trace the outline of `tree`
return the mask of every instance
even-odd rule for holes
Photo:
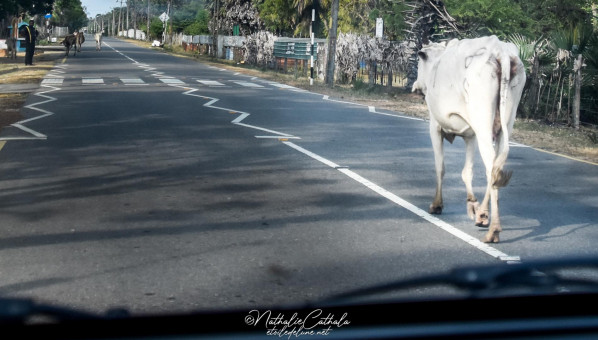
[[[413,52],[409,59],[409,65],[407,71],[407,76],[408,80],[407,87],[410,88],[417,78],[417,68],[418,60],[417,53],[424,45],[441,38],[453,37],[460,34],[456,24],[456,20],[449,15],[442,0],[413,0],[405,4],[410,8],[406,13],[406,22],[409,28],[406,38],[413,48]]]
[[[265,28],[270,31],[275,33],[280,36],[286,36],[293,35],[298,19],[298,13],[294,5],[294,0],[264,0],[257,5],[261,19],[263,20]]]
[[[0,14],[2,17],[9,16],[16,16],[25,13],[27,13],[32,16],[39,14],[46,14],[51,12],[54,0],[2,0],[0,3]]]
[[[357,33],[374,33],[375,29],[375,20],[370,19],[370,13],[373,7],[373,0],[371,4],[369,0],[339,0],[338,27],[340,32],[346,33],[350,32]]]
[[[184,28],[183,32],[188,35],[194,35],[209,34],[209,13],[206,9],[202,9],[197,12],[194,22]]]
[[[65,26],[69,27],[73,30],[77,30],[86,25],[87,21],[86,15],[84,11],[80,0],[56,0],[53,15],[51,20],[55,25],[60,26]]]
[[[244,36],[260,30],[264,28],[264,24],[258,13],[257,3],[247,0],[206,0],[206,8],[212,13],[211,25],[213,34],[233,34],[235,24],[239,27],[240,34]]]
[[[590,49],[590,45],[595,39],[595,35],[592,30],[592,27],[587,25],[581,25],[562,31],[556,32],[551,39],[555,50],[562,53],[557,53],[557,57],[562,55],[563,65],[565,71],[571,74],[574,80],[574,94],[572,110],[572,124],[575,129],[579,129],[580,125],[581,96],[582,78],[582,69],[585,64],[585,55]]]
[[[375,8],[371,11],[369,16],[371,21],[373,21],[377,18],[382,18],[384,22],[384,34],[391,40],[397,41],[404,38],[407,27],[405,20],[405,13],[408,9],[403,1],[381,0],[376,3]]]
[[[162,35],[164,31],[164,26],[162,21],[157,17],[153,17],[150,22],[150,26],[149,30],[151,39],[159,39],[161,40]]]
[[[510,34],[516,32],[529,37],[534,31],[535,24],[526,12],[525,13],[516,1],[508,0],[461,0],[459,1],[446,1],[446,7],[451,16],[458,22],[463,34],[467,36],[490,35],[495,35],[503,39]]]
[[[192,0],[182,4],[178,7],[175,7],[171,17],[173,30],[176,32],[182,32],[189,31],[188,27],[193,25],[193,31],[200,31],[203,33],[207,33],[207,18],[209,14],[205,8],[204,1],[198,0]],[[199,32],[194,34],[200,34]]]
[[[322,0],[293,0],[293,7],[296,8],[296,14],[297,18],[294,33],[295,36],[299,36],[310,37],[310,32],[313,32],[316,37],[323,37],[327,35],[325,28],[325,22],[329,16],[329,12],[323,8]],[[312,11],[315,11],[315,20],[312,24]]]

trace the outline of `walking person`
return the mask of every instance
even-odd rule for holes
[[[24,36],[25,40],[26,53],[25,56],[25,65],[33,65],[33,58],[35,47],[35,43],[37,36],[38,31],[34,28],[34,20],[30,20],[28,25],[24,25],[22,31],[22,35]]]

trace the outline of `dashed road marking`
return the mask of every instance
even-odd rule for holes
[[[64,78],[44,78],[41,83],[41,85],[62,85],[64,80]]]
[[[85,85],[104,85],[104,81],[103,78],[82,78],[82,84]]]
[[[224,86],[226,85],[222,83],[217,81],[211,80],[195,80],[198,82],[204,85],[211,86]]]
[[[250,82],[238,81],[232,81],[237,84],[245,87],[256,88],[263,88],[264,86],[254,83]]]
[[[182,80],[174,78],[160,78],[160,82],[161,81],[166,84],[171,85],[183,85],[185,84]]]
[[[125,85],[148,85],[148,84],[144,82],[141,78],[120,78],[120,81]]]

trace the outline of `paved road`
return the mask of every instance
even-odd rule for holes
[[[507,167],[515,171],[510,186],[501,191],[502,243],[489,246],[476,241],[484,235],[465,215],[465,191],[459,176],[463,160],[463,142],[446,147],[445,212],[438,220],[424,214],[434,193],[433,161],[426,122],[379,109],[365,107],[139,47],[108,38],[100,53],[90,44],[55,68],[44,80],[39,90],[28,98],[24,121],[2,132],[0,196],[1,231],[0,244],[0,294],[28,296],[98,311],[121,305],[138,312],[178,311],[198,308],[243,307],[315,301],[330,294],[395,279],[436,272],[463,264],[486,264],[555,256],[598,254],[598,167],[513,144]],[[478,156],[474,184],[480,199],[484,189],[483,170]],[[438,290],[422,289],[408,293],[423,297]]]

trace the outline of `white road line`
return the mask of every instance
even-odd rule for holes
[[[277,131],[256,126],[248,124],[242,123],[240,122],[247,118],[251,114],[244,112],[240,111],[222,107],[212,105],[219,99],[192,93],[200,90],[192,88],[182,94],[193,96],[206,99],[211,99],[208,103],[204,104],[203,106],[225,111],[238,113],[241,115],[230,122],[233,124],[253,129],[270,133],[277,136],[282,136],[282,138],[289,138],[295,136]],[[172,86],[181,88],[188,89],[187,87],[172,85]]]
[[[120,78],[121,82],[126,85],[149,85],[142,80],[143,79],[137,78]]]
[[[295,136],[291,136],[273,135],[269,135],[267,136],[255,136],[255,138],[262,139],[300,139],[302,138]]]
[[[160,78],[160,82],[161,80],[163,83],[171,85],[172,84],[181,85],[185,84],[184,82],[178,79],[174,78]]]
[[[292,135],[280,132],[273,130],[268,129],[256,126],[243,123],[233,123],[233,124],[250,128],[274,134],[275,135],[285,136],[284,137],[284,138],[288,138],[293,137]]]
[[[41,83],[43,85],[62,85],[64,78],[44,78]]]
[[[209,80],[195,80],[198,82],[204,85],[213,86],[224,86],[226,85],[222,83],[217,81]]]
[[[103,78],[82,78],[82,84],[85,85],[104,85],[104,81]]]
[[[29,137],[30,138],[24,137],[26,138],[18,138],[21,139],[47,139],[47,136],[43,134],[17,123],[15,123],[10,126],[16,127],[24,131],[29,133],[34,136],[33,138]]]
[[[237,84],[245,87],[258,88],[263,88],[264,86],[257,84],[249,82],[239,81],[232,81]]]
[[[340,167],[339,165],[310,151],[299,146],[291,142],[282,142],[286,145],[310,157],[330,167],[335,169]]]
[[[235,124],[239,123],[250,115],[251,114],[245,113],[242,114],[231,122],[231,123]]]
[[[416,117],[407,116],[396,114],[385,113],[374,111],[373,113],[380,115],[382,115],[396,118],[412,120],[421,121],[425,121],[424,119]]]
[[[270,85],[283,89],[296,89],[298,88],[289,85],[277,83],[270,83]]]
[[[47,136],[43,134],[25,126],[23,124],[40,119],[53,115],[54,113],[50,111],[43,109],[37,107],[37,106],[57,100],[56,98],[46,94],[51,92],[60,90],[60,88],[56,87],[50,85],[42,84],[42,87],[50,88],[50,90],[41,92],[33,93],[33,95],[41,97],[48,99],[46,100],[25,106],[25,108],[44,113],[42,115],[19,121],[15,123],[11,124],[11,126],[19,129],[31,135],[32,136],[20,137],[4,137],[0,138],[0,140],[20,140],[43,139],[47,139]]]
[[[284,144],[324,164],[337,170],[373,191],[422,218],[427,221],[491,256],[507,263],[516,263],[520,261],[519,256],[511,256],[500,251],[458,229],[423,210],[385,189],[354,172],[345,167],[341,167],[335,163],[291,142],[285,141]]]
[[[531,148],[531,147],[526,145],[510,141],[509,144],[512,147]]]

